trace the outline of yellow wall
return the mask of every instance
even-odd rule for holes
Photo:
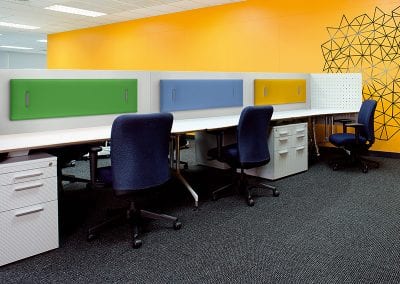
[[[323,72],[324,62],[320,45],[330,39],[326,27],[339,27],[343,14],[350,20],[364,13],[373,16],[376,5],[388,14],[399,5],[398,1],[366,0],[322,0],[318,1],[310,0],[248,0],[243,2],[194,10],[98,27],[50,35],[48,39],[48,67],[67,69],[119,69],[142,70],[221,71],[305,72]],[[373,149],[385,151],[400,152],[400,134],[394,136],[388,141],[378,141]]]

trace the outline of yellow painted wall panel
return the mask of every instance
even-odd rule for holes
[[[254,82],[254,105],[274,105],[278,104],[299,103],[306,103],[306,79],[255,79]]]
[[[385,32],[391,37],[399,37],[398,33],[390,30],[395,23],[389,20],[394,9],[400,5],[398,0],[358,0],[354,1],[342,0],[299,1],[291,0],[248,0],[240,2],[198,9],[101,26],[49,35],[47,56],[48,68],[55,69],[103,69],[204,71],[317,73],[322,72],[347,72],[348,61],[352,64],[350,72],[363,72],[364,98],[369,97],[365,90],[370,88],[374,98],[381,101],[386,99],[381,98],[392,84],[383,74],[394,66],[387,66],[388,60],[378,64],[375,56],[370,57],[371,64],[358,63],[360,55],[349,61],[344,52],[343,57],[337,56],[339,48],[348,44],[345,40],[353,37],[358,25],[351,28],[341,17],[345,16],[349,22],[357,23],[356,17],[366,14],[371,21],[377,15],[373,25],[369,25],[361,30],[364,38],[369,30],[382,24],[388,26],[376,33],[383,35],[367,42],[379,42]],[[383,138],[375,142],[374,149],[383,151],[400,152],[400,124],[394,125],[386,106],[380,102],[377,109],[381,112],[377,116],[376,135]],[[345,51],[356,53],[370,52],[369,47],[358,41],[348,40],[354,45]],[[333,64],[338,69],[326,70],[327,53],[329,61],[335,57],[339,61]],[[329,53],[324,50],[323,43],[328,43]],[[381,12],[376,12],[376,6],[387,16],[379,16]],[[400,93],[400,82],[398,89],[392,90],[396,94]],[[338,41],[329,46],[330,41],[334,38]],[[344,36],[335,38],[335,31]],[[393,78],[398,78],[396,66]],[[390,103],[397,104],[397,100],[390,99]],[[372,50],[380,50],[376,45]],[[399,53],[393,49],[390,53]],[[394,108],[395,114],[400,113]],[[327,27],[332,27],[329,33]]]
[[[337,26],[343,14],[353,17],[374,10],[375,6],[394,8],[394,1],[381,1],[375,0],[353,1],[350,6],[348,0],[328,1],[260,0],[249,0],[241,2],[147,18],[90,28],[48,35],[48,69],[120,69],[143,70],[224,71],[297,72],[322,72],[323,60],[321,52],[321,44],[329,39],[326,27]]]

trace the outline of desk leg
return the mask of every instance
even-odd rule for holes
[[[312,128],[314,144],[315,149],[316,153],[316,156],[319,157],[320,155],[319,148],[316,138],[316,118],[315,116],[311,118]]]
[[[175,136],[171,136],[171,143],[169,145],[169,149],[170,163],[170,167],[171,169],[175,169],[174,162],[174,150],[173,146],[175,142]]]
[[[179,145],[180,139],[180,134],[176,134],[174,135],[175,139],[175,165],[175,176],[178,178],[191,194],[195,201],[195,207],[197,210],[198,206],[198,195],[185,179],[180,172],[180,149]],[[173,165],[173,156],[170,158],[171,162],[172,160],[171,165]]]
[[[334,116],[332,115],[325,115],[325,142],[329,141],[329,137],[332,133],[333,135],[334,121]]]

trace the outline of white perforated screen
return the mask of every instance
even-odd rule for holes
[[[331,108],[352,109],[357,110],[360,108],[362,101],[362,77],[361,73],[338,73],[332,74],[310,74],[311,108]]]

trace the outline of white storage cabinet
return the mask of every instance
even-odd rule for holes
[[[0,163],[0,266],[28,257],[53,249],[58,248],[59,244],[58,231],[58,212],[57,189],[57,161],[56,157],[46,154],[36,154],[27,156],[8,158]]]
[[[308,170],[308,144],[307,123],[299,123],[297,124],[292,124],[277,126],[272,128],[268,141],[270,156],[270,162],[266,165],[255,169],[245,170],[248,174],[261,177],[272,180],[278,179],[290,175]]]

